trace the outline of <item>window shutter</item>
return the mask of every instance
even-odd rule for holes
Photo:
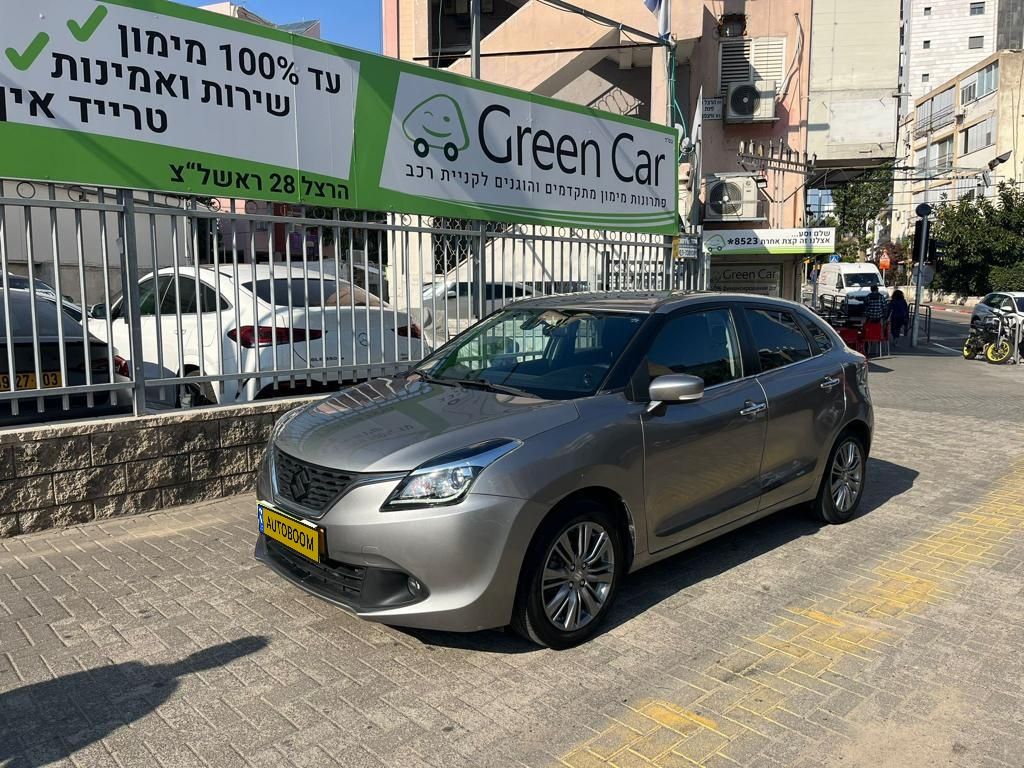
[[[785,63],[784,59],[785,47],[785,37],[766,37],[754,39],[752,49],[753,79],[761,81],[775,81],[777,85],[781,85],[785,74]]]
[[[751,80],[751,39],[727,39],[720,42],[720,88],[722,96],[726,95],[729,84],[736,82],[746,82]]]
[[[764,37],[750,39],[728,39],[720,41],[720,89],[723,96],[727,94],[728,86],[732,83],[759,81],[774,81],[780,86],[785,76],[785,37]]]

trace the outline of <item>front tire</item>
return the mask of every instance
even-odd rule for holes
[[[522,636],[540,645],[555,649],[570,648],[587,640],[597,631],[606,618],[625,570],[626,553],[617,521],[607,508],[593,501],[581,500],[572,503],[543,523],[532,541],[525,560],[513,613],[512,627]]]
[[[986,359],[989,363],[996,364],[1002,364],[1008,361],[1012,354],[1012,346],[1008,340],[1004,338],[997,341],[988,346],[985,352]]]
[[[866,477],[866,451],[862,440],[854,434],[848,432],[841,435],[832,448],[813,509],[817,517],[822,521],[829,524],[840,524],[848,521],[856,515],[861,504]]]

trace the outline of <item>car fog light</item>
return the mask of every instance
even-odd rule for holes
[[[417,598],[422,597],[425,591],[423,585],[414,576],[409,576],[407,582],[408,589],[411,595]]]

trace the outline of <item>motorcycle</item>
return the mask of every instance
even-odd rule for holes
[[[988,363],[1001,364],[1008,362],[1014,355],[1014,351],[1021,343],[1020,322],[1016,316],[996,312],[996,337],[985,349],[985,357]]]
[[[974,359],[980,355],[984,355],[989,346],[998,339],[998,319],[992,316],[987,316],[979,321],[978,325],[971,327],[969,334],[963,345],[962,353],[964,359],[969,360]]]

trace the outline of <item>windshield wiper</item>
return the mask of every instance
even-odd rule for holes
[[[424,381],[430,383],[434,383],[449,386],[459,386],[460,382],[457,380],[439,378],[418,370],[414,370],[413,373],[418,376]]]
[[[459,385],[508,394],[536,398],[537,396],[524,390],[512,387],[506,385],[493,383],[482,379],[452,379],[451,382]]]

